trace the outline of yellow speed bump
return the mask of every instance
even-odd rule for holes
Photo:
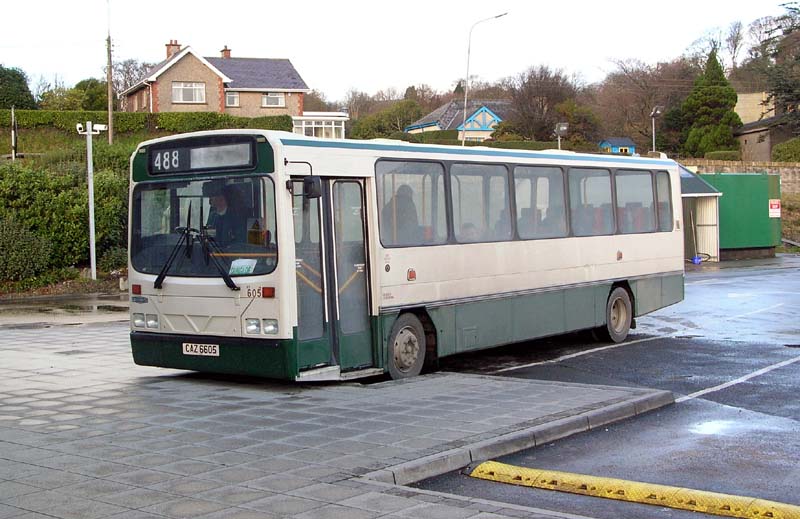
[[[793,505],[749,497],[739,496],[661,485],[556,471],[526,468],[490,461],[478,465],[469,475],[476,478],[522,486],[566,492],[583,495],[647,504],[731,517],[754,519],[800,519],[800,507]]]

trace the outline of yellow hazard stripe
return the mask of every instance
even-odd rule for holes
[[[478,465],[469,475],[476,478],[504,483],[632,502],[641,503],[731,517],[754,519],[800,519],[800,506],[793,505],[749,497],[731,495],[691,489],[556,471],[521,467],[490,461]]]

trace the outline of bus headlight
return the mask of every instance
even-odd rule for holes
[[[245,320],[245,330],[247,334],[261,334],[261,321],[258,319],[253,319],[249,318]]]
[[[132,319],[134,327],[143,328],[145,327],[145,315],[142,313],[133,313],[132,315]]]
[[[268,334],[273,335],[278,333],[278,321],[275,319],[263,319],[263,330],[264,334]]]
[[[158,315],[154,314],[146,314],[146,327],[149,328],[154,329],[158,329],[159,327],[159,320]]]

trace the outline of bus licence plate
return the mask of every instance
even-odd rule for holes
[[[219,345],[215,344],[182,343],[183,355],[210,356],[219,357]]]

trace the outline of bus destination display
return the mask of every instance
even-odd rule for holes
[[[180,173],[203,170],[222,169],[251,168],[253,164],[253,142],[248,140],[247,142],[239,142],[230,144],[199,146],[189,146],[151,149],[149,155],[149,172],[154,175]]]

